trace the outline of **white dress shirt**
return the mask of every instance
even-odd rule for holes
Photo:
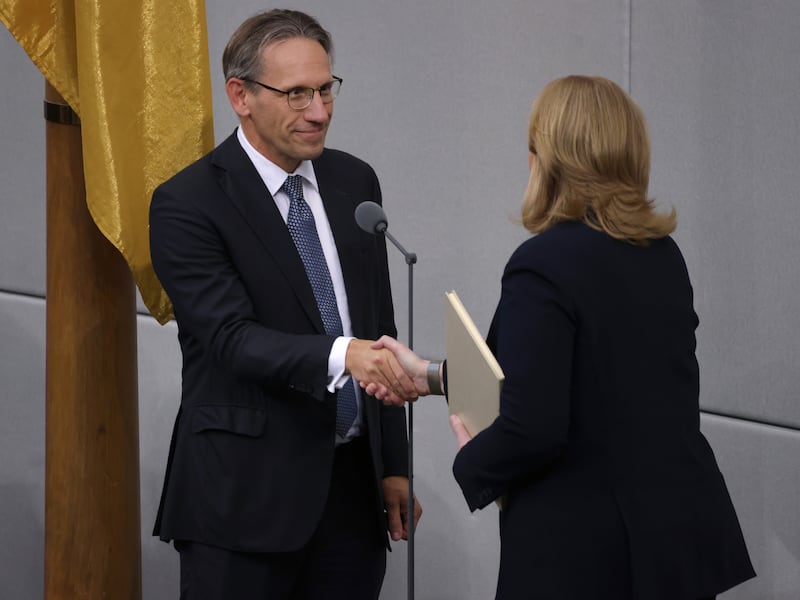
[[[330,353],[328,363],[328,390],[332,393],[343,386],[350,377],[345,371],[345,358],[348,345],[353,338],[348,302],[340,263],[333,236],[320,194],[312,162],[305,159],[292,174],[301,176],[303,184],[303,195],[314,217],[318,235],[330,274],[334,289],[344,336],[336,337]],[[289,174],[258,152],[247,139],[240,126],[237,130],[237,138],[265,184],[285,222],[288,215],[290,199],[281,188]],[[344,439],[337,436],[337,443],[361,434],[363,419],[359,384],[355,383],[357,414],[353,424]]]

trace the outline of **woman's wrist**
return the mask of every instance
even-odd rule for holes
[[[439,361],[429,361],[426,371],[427,382],[430,394],[437,395],[444,395],[444,390],[442,376],[442,363]]]

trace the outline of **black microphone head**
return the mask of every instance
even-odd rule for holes
[[[382,233],[386,230],[388,226],[386,214],[380,205],[371,201],[364,201],[357,206],[355,212],[355,219],[360,228],[371,234]]]

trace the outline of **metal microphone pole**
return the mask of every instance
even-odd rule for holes
[[[408,513],[407,517],[408,535],[407,545],[408,583],[408,600],[414,600],[414,529],[415,525],[414,508],[413,471],[413,402],[407,402],[408,434]],[[383,233],[398,249],[403,255],[408,266],[408,347],[413,350],[413,266],[417,261],[417,254],[407,252],[399,242],[389,233],[388,229],[384,229]]]
[[[373,235],[380,233],[384,234],[403,255],[408,266],[408,347],[413,350],[413,266],[417,261],[416,253],[409,253],[388,231],[388,224],[386,216],[381,206],[371,201],[364,201],[357,206],[355,212],[355,219],[360,228]],[[408,551],[408,600],[414,600],[414,504],[413,481],[413,402],[407,402],[408,452],[408,503],[406,520],[408,531],[407,545]]]

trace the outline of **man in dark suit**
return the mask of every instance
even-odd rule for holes
[[[188,600],[376,599],[384,577],[387,521],[392,540],[406,538],[405,519],[408,502],[406,421],[403,408],[385,406],[362,392],[354,381],[381,381],[399,398],[416,398],[414,386],[389,351],[372,349],[370,339],[396,334],[384,240],[358,230],[353,209],[363,200],[381,201],[378,179],[368,164],[348,154],[323,147],[340,81],[331,72],[331,36],[310,16],[295,11],[274,10],[249,18],[234,33],[223,54],[227,96],[241,123],[236,132],[207,155],[163,184],[154,192],[150,217],[151,253],[156,272],[173,303],[183,357],[183,388],[154,535],[175,543],[181,558],[181,598]]]

